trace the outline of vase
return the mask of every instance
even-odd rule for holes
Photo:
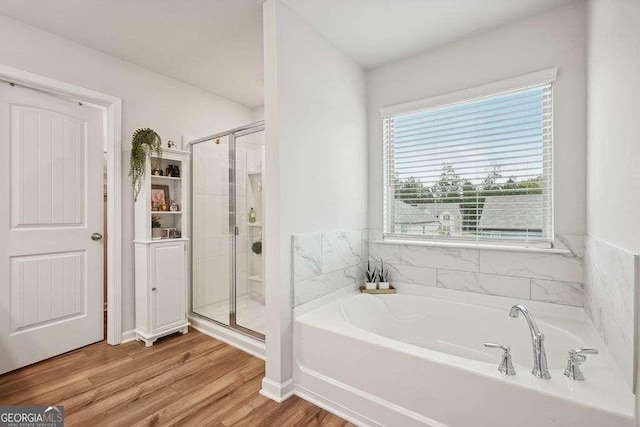
[[[390,286],[389,282],[379,282],[379,289],[389,289],[390,287]]]
[[[374,282],[366,282],[365,285],[365,289],[368,290],[375,290],[376,288],[376,283]]]
[[[162,237],[162,228],[152,228],[152,239],[154,240],[161,239]]]

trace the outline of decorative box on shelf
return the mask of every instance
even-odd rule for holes
[[[136,340],[143,341],[150,347],[158,338],[176,332],[187,333],[189,324],[187,299],[188,291],[187,283],[189,231],[189,168],[190,152],[163,148],[161,159],[154,157],[148,163],[144,181],[135,204],[135,280]],[[160,237],[152,231],[152,221],[156,231],[159,227],[162,231]],[[154,168],[156,175],[151,173]]]

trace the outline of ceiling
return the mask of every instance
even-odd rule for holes
[[[5,0],[0,0],[0,13],[84,45],[251,107],[263,105],[262,5],[262,0]]]
[[[292,8],[338,48],[366,68],[373,68],[385,63],[414,55],[427,49],[493,28],[499,25],[570,3],[576,0],[285,0]]]
[[[262,0],[0,0],[0,13],[140,66],[225,97],[250,107],[263,105],[262,4]],[[575,0],[284,0],[300,15],[338,48],[366,68],[372,68],[387,62],[407,57],[436,46],[568,3]]]

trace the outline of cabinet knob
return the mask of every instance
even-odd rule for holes
[[[156,291],[156,287],[154,287],[150,290],[155,291]]]

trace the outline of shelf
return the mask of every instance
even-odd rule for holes
[[[162,147],[162,153],[179,155],[183,155],[190,156],[191,152],[187,150],[181,150],[170,148]],[[158,158],[158,157],[154,152],[150,155],[154,158]],[[171,160],[173,159],[166,159],[162,157],[160,159]],[[182,160],[177,160],[180,161]]]
[[[262,282],[263,280],[261,276],[248,276],[248,280],[258,282]]]
[[[254,223],[248,223],[248,227],[262,227],[262,223],[261,222],[258,222]]]
[[[133,240],[134,243],[143,244],[148,244],[163,243],[179,241],[188,241],[191,239],[184,237],[180,237],[182,238],[173,238],[151,239],[152,240],[144,239],[137,239]]]
[[[151,211],[151,214],[154,215],[175,215],[182,214],[182,211],[175,211],[177,212],[169,211]]]
[[[151,175],[152,180],[165,181],[179,181],[183,178],[179,177],[172,177],[156,175]]]

